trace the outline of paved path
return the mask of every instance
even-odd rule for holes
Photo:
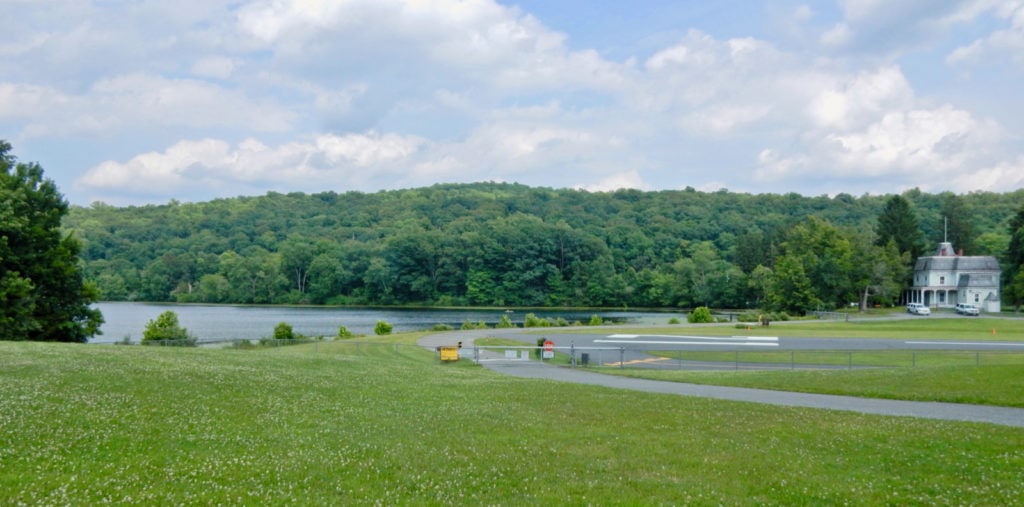
[[[487,360],[480,363],[491,370],[512,376],[596,385],[612,388],[770,404],[775,405],[840,410],[871,414],[914,417],[957,421],[989,423],[1024,428],[1024,409],[992,406],[879,399],[730,387],[700,385],[630,378],[596,373],[583,370],[549,365],[536,362]],[[441,345],[454,345],[461,340],[464,348],[472,348],[473,339],[489,336],[514,335],[516,330],[489,330],[453,332],[427,336],[418,342],[422,346],[431,349]]]

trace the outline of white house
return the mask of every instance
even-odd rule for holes
[[[917,302],[935,308],[953,307],[959,303],[971,304],[986,312],[1001,312],[1000,291],[1001,268],[995,257],[989,256],[965,256],[957,254],[950,242],[942,242],[933,256],[923,256],[918,258],[914,267],[913,283],[906,293],[906,302]]]

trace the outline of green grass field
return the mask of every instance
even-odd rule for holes
[[[0,505],[188,504],[211,505],[362,505],[366,504],[463,505],[645,505],[668,504],[796,505],[848,504],[861,505],[1021,505],[1024,497],[1024,430],[993,425],[886,417],[662,395],[505,377],[467,362],[440,364],[432,353],[403,343],[362,344],[339,342],[256,350],[164,348],[0,342]],[[406,343],[416,336],[392,338]]]

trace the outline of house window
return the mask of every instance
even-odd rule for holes
[[[944,285],[945,281],[945,277],[944,276],[940,276],[939,283],[940,281],[940,285]]]
[[[974,296],[974,302],[977,303],[979,302],[979,295],[977,292]]]

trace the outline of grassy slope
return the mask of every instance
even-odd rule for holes
[[[686,504],[972,504],[1015,505],[1024,497],[1024,430],[988,425],[884,417],[669,396],[504,377],[465,363],[439,365],[429,352],[396,344],[374,346],[334,343],[254,351],[12,343],[0,343],[0,504],[285,504]]]

